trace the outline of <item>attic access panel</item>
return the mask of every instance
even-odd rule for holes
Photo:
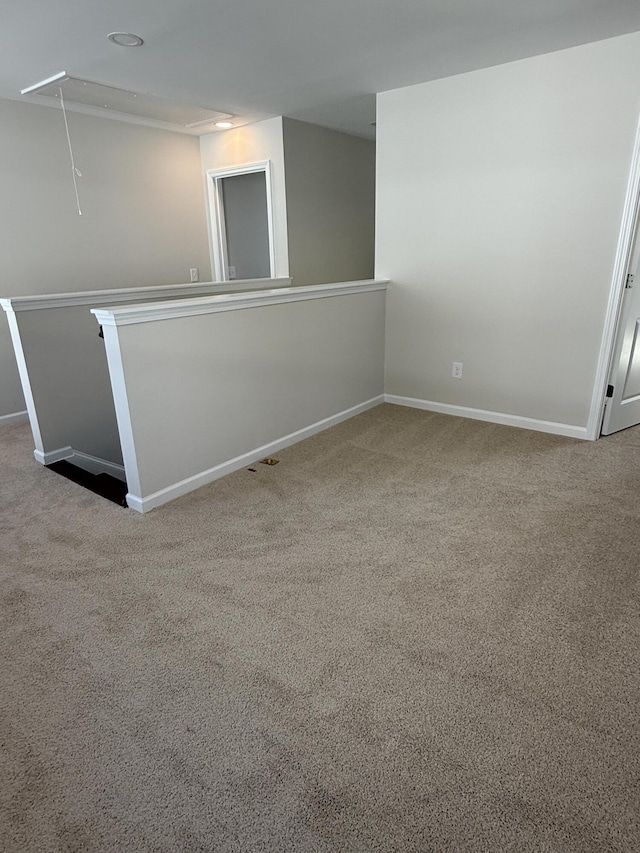
[[[59,99],[61,88],[65,103],[73,102],[114,112],[159,121],[190,128],[230,118],[230,114],[204,108],[189,106],[153,95],[138,93],[72,77],[63,72],[20,91],[22,95],[35,94]]]

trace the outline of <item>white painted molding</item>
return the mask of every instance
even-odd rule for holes
[[[139,493],[141,489],[136,450],[131,419],[127,387],[125,380],[118,328],[107,326],[104,330],[104,341],[113,398],[126,477],[127,486],[134,494]]]
[[[44,446],[41,433],[28,370],[20,333],[17,317],[13,312],[8,312],[7,318],[23,392],[29,420],[36,449],[40,452],[44,452]]]
[[[29,419],[28,410],[12,413],[0,416],[0,427],[24,422],[28,422]]]
[[[587,429],[587,439],[594,440],[599,438],[604,409],[606,391],[612,364],[618,327],[626,282],[626,277],[631,256],[640,206],[640,119],[636,131],[629,177],[626,192],[621,225],[616,252],[610,290],[595,377]]]
[[[391,404],[405,406],[443,414],[495,423],[510,426],[580,439],[588,439],[587,428],[497,412],[414,398],[385,394],[384,401]]]
[[[46,466],[62,460],[67,461],[88,472],[94,474],[107,473],[116,478],[126,482],[124,466],[75,450],[70,445],[51,451],[45,452],[34,450],[34,458],[42,465]]]
[[[269,288],[285,288],[291,286],[291,278],[282,277],[278,278],[247,279],[230,282],[206,282],[195,284],[188,283],[171,285],[113,289],[32,296],[0,298],[0,305],[8,313],[64,307],[110,305],[127,302],[141,303],[148,299],[219,294]]]
[[[126,498],[129,508],[144,513],[255,462],[263,458],[353,417],[384,402],[384,394],[376,397],[285,436],[174,484],[145,497],[129,493]]]
[[[192,127],[116,111],[77,102],[65,102],[66,111],[83,114],[103,119],[114,120],[140,126],[145,126],[195,136],[214,132],[213,123],[211,127]],[[0,90],[0,97],[9,100],[25,102],[60,110],[59,100],[35,93],[24,96],[12,88],[4,87]],[[234,118],[234,127],[238,127],[249,122],[245,116],[241,124]]]
[[[209,207],[209,228],[212,253],[212,270],[216,280],[222,282],[227,281],[227,272],[228,266],[226,228],[223,197],[220,185],[222,179],[235,176],[263,172],[265,176],[267,210],[268,243],[270,259],[270,272],[273,277],[276,271],[275,237],[273,203],[273,186],[272,165],[270,159],[236,166],[206,170]]]
[[[62,460],[67,460],[72,456],[74,451],[70,446],[65,446],[52,451],[43,452],[38,449],[34,450],[34,458],[41,464],[46,466]]]
[[[336,283],[255,291],[165,302],[90,310],[102,326],[119,326],[235,310],[339,296],[349,295],[386,289],[388,280],[366,280],[362,281]]]
[[[65,458],[67,461],[88,472],[97,475],[102,473],[106,473],[126,483],[126,478],[124,465],[120,465],[73,449],[71,456]]]

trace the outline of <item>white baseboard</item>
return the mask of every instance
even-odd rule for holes
[[[384,402],[384,394],[369,400],[289,434],[234,458],[144,497],[134,495],[130,493],[126,497],[129,508],[144,513],[255,462],[260,459],[336,425]]]
[[[75,450],[71,447],[67,446],[48,452],[34,451],[34,458],[41,464],[46,466],[59,461],[65,460],[90,473],[94,474],[107,473],[116,478],[126,482],[124,466]]]
[[[73,450],[69,445],[49,452],[43,452],[38,450],[34,450],[34,456],[37,462],[43,465],[49,465],[59,461],[68,459],[73,454]]]
[[[585,440],[588,438],[587,427],[583,427],[572,425],[547,421],[503,413],[408,397],[385,394],[384,399],[387,403],[415,408],[438,413],[479,420],[505,425]]]
[[[88,472],[94,474],[106,473],[126,483],[126,478],[124,465],[117,464],[97,457],[74,450],[67,461]]]
[[[0,416],[0,427],[29,421],[28,412],[26,411],[22,411]]]

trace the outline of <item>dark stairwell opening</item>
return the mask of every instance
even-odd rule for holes
[[[127,487],[126,483],[106,473],[93,474],[65,460],[60,460],[45,467],[102,497],[123,507],[127,507],[126,497]]]

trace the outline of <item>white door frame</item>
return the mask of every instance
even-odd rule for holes
[[[594,440],[599,438],[604,411],[607,387],[610,377],[628,270],[631,259],[631,253],[640,212],[640,121],[639,119],[634,144],[631,166],[626,193],[621,226],[616,253],[611,285],[599,355],[587,429],[587,439]]]
[[[228,269],[227,246],[223,200],[220,183],[222,179],[239,175],[262,172],[265,174],[270,265],[270,278],[275,277],[275,245],[273,221],[273,204],[271,160],[267,160],[231,167],[207,170],[207,186],[209,205],[209,218],[212,268],[214,281],[228,281]]]

